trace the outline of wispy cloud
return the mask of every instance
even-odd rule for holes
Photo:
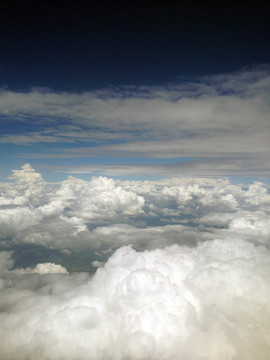
[[[259,172],[268,172],[270,153],[268,134],[270,133],[270,116],[269,97],[270,71],[268,66],[261,66],[235,73],[200,78],[196,81],[157,87],[127,87],[119,89],[114,88],[78,94],[59,92],[34,90],[22,93],[3,90],[0,99],[0,112],[3,118],[4,134],[0,139],[0,143],[28,144],[41,143],[68,143],[65,148],[41,152],[35,150],[33,154],[26,151],[23,156],[33,158],[66,158],[92,157],[169,158],[194,158],[198,160],[191,165],[218,162],[229,172],[234,169],[236,173],[246,172],[254,173],[256,163]],[[28,133],[23,130],[8,132],[14,121],[32,125],[34,130]],[[234,163],[227,167],[232,158]],[[68,146],[73,143],[72,149]]]

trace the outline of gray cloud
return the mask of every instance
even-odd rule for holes
[[[31,144],[39,142],[74,142],[74,147],[60,150],[51,149],[50,153],[27,153],[18,155],[31,158],[96,157],[149,157],[166,159],[185,158],[195,158],[196,161],[186,164],[183,170],[193,174],[205,175],[210,174],[219,175],[225,172],[236,174],[269,174],[269,159],[270,151],[268,138],[269,130],[269,67],[263,66],[252,69],[245,70],[232,74],[226,74],[200,78],[196,82],[158,87],[130,87],[77,94],[67,93],[42,92],[34,89],[30,92],[19,93],[3,90],[0,97],[0,112],[7,122],[18,121],[33,123],[39,125],[39,130],[31,133],[2,135],[1,143]],[[91,142],[91,146],[85,148],[85,142]],[[160,167],[158,171],[165,171],[165,168]]]
[[[241,154],[231,154],[227,157],[223,155],[221,156],[217,153],[211,157],[195,159],[186,158],[169,160],[163,153],[163,159],[167,158],[168,163],[163,163],[162,159],[159,164],[153,164],[149,160],[145,163],[139,159],[137,163],[129,163],[128,159],[126,164],[122,164],[115,162],[111,164],[95,164],[63,166],[55,166],[49,165],[45,167],[52,171],[69,173],[70,174],[92,174],[106,176],[129,176],[133,178],[155,176],[161,177],[165,176],[184,176],[187,174],[195,176],[230,176],[234,175],[251,176],[262,176],[269,177],[270,166],[269,159],[263,158],[257,154],[250,157],[245,153]],[[162,150],[157,148],[155,153],[154,148],[152,153],[144,151],[145,158],[152,154],[154,160],[158,157]],[[120,157],[121,152],[125,156],[134,155],[135,151],[126,150],[124,145],[118,153]],[[72,158],[77,156],[73,154],[69,157],[67,154],[59,158]],[[143,152],[143,143],[141,147],[136,145],[136,148]],[[169,149],[164,145],[164,149],[166,153]],[[35,156],[30,155],[29,157],[35,159]],[[89,157],[87,154],[81,157]],[[141,153],[136,155],[142,157]],[[167,144],[169,148],[172,144]],[[192,156],[196,156],[193,152]],[[110,150],[107,150],[109,155]]]

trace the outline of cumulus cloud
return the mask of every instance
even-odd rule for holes
[[[19,274],[36,274],[34,273],[41,274],[64,274],[68,273],[66,269],[60,265],[52,263],[39,263],[41,264],[37,264],[34,268],[27,267],[26,269],[17,269],[13,271],[14,273]]]
[[[194,248],[175,245],[167,248],[141,252],[137,252],[130,247],[120,247],[101,269],[92,277],[85,273],[75,274],[68,274],[63,271],[55,271],[56,265],[49,264],[49,271],[16,271],[12,269],[12,261],[8,252],[1,253],[1,287],[0,358],[4,360],[32,358],[47,359],[88,359],[91,353],[91,359],[203,359],[223,360],[234,359],[268,359],[270,347],[269,337],[270,309],[270,289],[269,285],[270,261],[269,250],[263,247],[257,247],[243,240],[216,240],[202,243]],[[48,264],[40,264],[39,269],[48,268]]]
[[[20,170],[13,170],[8,183],[1,183],[0,210],[0,242],[2,250],[0,254],[0,359],[7,360],[40,359],[61,359],[65,360],[90,359],[172,359],[267,360],[269,356],[270,292],[270,233],[269,229],[270,199],[269,186],[261,182],[245,185],[232,185],[228,179],[186,177],[165,179],[158,181],[124,181],[101,177],[95,177],[88,181],[71,176],[58,183],[46,182],[30,164],[24,164]],[[22,245],[31,249],[31,264],[23,256]],[[48,250],[58,252],[58,258],[48,258]],[[91,269],[93,275],[81,271]],[[73,264],[76,255],[80,261]],[[85,266],[85,258],[90,265]]]
[[[270,205],[270,195],[267,185],[256,181],[248,187],[230,184],[229,180],[200,178],[179,178],[156,181],[123,181],[100,177],[93,178],[87,181],[71,176],[59,183],[48,183],[28,163],[19,170],[12,171],[12,182],[1,184],[0,209],[0,236],[2,247],[14,244],[30,244],[43,246],[63,251],[74,250],[91,249],[101,254],[109,249],[109,253],[121,246],[131,244],[137,249],[151,249],[177,243],[193,246],[200,242],[215,238],[226,239],[236,236],[256,244],[270,245],[269,221]]]
[[[71,177],[61,183],[55,184],[46,183],[42,178],[29,164],[25,164],[21,170],[13,170],[11,178],[14,183],[3,183],[0,204],[1,240],[5,241],[8,237],[14,242],[22,242],[42,245],[59,248],[71,247],[76,248],[83,244],[91,248],[98,246],[98,239],[95,239],[95,234],[89,229],[98,225],[122,222],[128,222],[135,218],[144,214],[144,198],[132,191],[126,190],[111,179],[101,177],[86,181],[77,178]]]

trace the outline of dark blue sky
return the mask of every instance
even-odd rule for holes
[[[154,84],[173,81],[182,76],[192,76],[235,71],[242,67],[270,61],[269,42],[270,44],[269,17],[266,6],[260,1],[121,1],[96,1],[82,2],[67,1],[63,2],[41,1],[36,2],[28,1],[4,1],[0,4],[1,42],[0,69],[0,85],[13,89],[26,89],[33,86],[49,87],[58,90],[83,91],[110,85],[143,84]]]
[[[96,175],[150,178],[148,177],[193,175],[266,177],[270,175],[269,148],[270,21],[268,9],[262,1],[77,1],[4,1],[0,2],[0,113],[1,177],[6,178],[11,170],[28,163],[51,179],[62,179],[71,173],[87,176]]]

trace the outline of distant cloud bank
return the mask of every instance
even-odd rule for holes
[[[28,159],[52,159],[57,162],[54,170],[71,173],[97,173],[108,176],[115,176],[141,174],[145,175],[186,174],[200,176],[220,176],[236,174],[270,176],[269,118],[270,74],[269,65],[261,65],[233,73],[197,78],[192,81],[158,86],[150,86],[114,88],[82,93],[54,92],[53,90],[34,88],[29,91],[17,92],[3,89],[0,94],[0,113],[3,124],[0,143],[8,148],[8,144],[24,146],[24,150],[17,153],[17,157]],[[92,163],[88,160],[77,162],[79,158],[101,158],[105,160]],[[60,160],[67,158],[71,161],[67,167]],[[147,166],[143,165],[146,158],[152,159]],[[173,160],[164,165],[163,159]],[[119,159],[125,159],[125,167]]]

